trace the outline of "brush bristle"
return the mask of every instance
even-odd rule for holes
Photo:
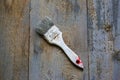
[[[36,31],[41,35],[44,35],[54,24],[51,20],[51,19],[47,17],[44,19],[39,23],[37,29],[36,27]]]

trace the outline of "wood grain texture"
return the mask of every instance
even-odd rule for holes
[[[30,49],[30,60],[29,64],[30,68],[29,75],[30,73],[29,79],[32,80],[88,80],[88,60],[87,41],[87,27],[86,6],[86,1],[84,0],[31,0],[31,10],[30,15],[31,19],[30,20],[31,29]],[[46,16],[50,17],[53,21],[63,33],[63,37],[67,45],[81,57],[85,66],[85,70],[83,72],[72,64],[64,53],[61,49],[48,43],[41,37],[35,33],[35,29],[37,22],[45,17]]]
[[[0,3],[0,80],[119,80],[120,72],[120,26],[119,28],[120,22],[120,0],[1,0]],[[65,42],[74,52],[80,56],[83,61],[85,67],[84,71],[81,70],[73,65],[69,60],[62,50],[58,47],[50,44],[35,32],[36,24],[46,16],[50,17],[53,21],[63,33],[63,37]]]
[[[120,73],[119,68],[120,70],[120,44],[119,46],[120,42],[120,1],[118,0],[114,0],[116,1],[112,1],[113,5],[113,24],[115,28],[114,33],[115,33],[114,38],[114,51],[113,55],[114,63],[114,67],[113,76],[113,80],[119,80]],[[116,10],[115,11],[115,9],[116,9]]]
[[[29,1],[27,0],[1,0],[0,3],[0,80],[28,80],[28,68],[29,46],[29,3],[28,5]]]
[[[119,39],[115,35],[119,33],[119,32],[116,31],[119,30],[119,25],[118,27],[119,21],[119,0],[88,0],[88,33],[89,38],[88,38],[90,54],[89,57],[89,67],[90,71],[89,72],[90,80],[119,80],[119,75],[120,73],[118,69],[119,69],[119,61],[116,60],[116,54],[118,57],[119,53],[119,49],[120,49],[118,45],[119,43]],[[117,51],[116,49],[117,47]]]

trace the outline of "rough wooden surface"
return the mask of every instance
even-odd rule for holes
[[[0,0],[0,80],[28,80],[28,65],[29,43],[29,7],[28,0]]]
[[[113,57],[114,61],[114,67],[113,76],[113,80],[119,80],[120,76],[119,78],[120,74],[120,44],[119,46],[120,42],[120,1],[118,0],[113,1],[115,0],[113,0],[112,4],[113,2],[113,24],[115,28],[114,35],[114,53]]]
[[[0,80],[119,80],[120,72],[120,15],[120,0],[1,0],[0,3]],[[84,63],[85,67],[84,71],[81,70],[73,65],[69,60],[62,50],[58,46],[51,45],[35,32],[35,29],[38,22],[46,16],[49,16],[58,27],[63,33],[63,37],[67,45],[80,56]]]
[[[31,34],[30,56],[30,60],[29,64],[30,68],[29,75],[30,73],[29,79],[32,80],[88,80],[88,61],[87,42],[87,24],[86,19],[87,21],[86,10],[86,1],[84,0],[31,0],[31,11],[30,15],[31,17],[30,21],[31,25]],[[68,46],[80,56],[83,61],[85,66],[85,70],[83,71],[74,66],[68,59],[67,57],[61,49],[55,46],[49,44],[41,37],[36,34],[34,29],[35,29],[37,22],[45,17],[45,16],[49,16],[53,21],[59,28],[63,33],[63,36],[65,41]]]
[[[119,45],[119,41],[120,41],[119,37],[119,33],[118,31],[120,30],[119,23],[119,8],[120,4],[119,0],[88,0],[88,33],[89,39],[88,37],[89,47],[89,52],[90,50],[89,59],[89,72],[90,80],[119,80],[119,75],[120,73],[119,68],[120,70],[119,56],[118,58],[119,53],[120,46]],[[117,61],[116,58],[117,58],[119,59]],[[116,49],[117,47],[117,51]]]

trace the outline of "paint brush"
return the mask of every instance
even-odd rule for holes
[[[83,70],[84,67],[82,62],[79,56],[72,51],[65,43],[62,37],[62,33],[58,28],[52,21],[49,17],[47,17],[44,19],[39,23],[37,28],[36,29],[37,33],[41,34],[40,35],[44,36],[44,37],[49,43],[54,44],[61,48],[63,50],[70,60],[72,62],[78,67],[82,68]]]

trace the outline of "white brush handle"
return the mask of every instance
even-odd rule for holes
[[[49,43],[54,44],[58,46],[63,49],[63,50],[70,60],[77,66],[81,68],[83,68],[83,64],[80,58],[81,57],[77,57],[79,56],[77,55],[65,44],[63,38],[62,37],[62,33],[55,25],[51,27],[44,35],[46,39]]]
[[[63,49],[63,50],[70,60],[77,66],[81,68],[83,68],[83,64],[80,58],[81,57],[77,57],[79,56],[73,52],[64,42],[64,41],[62,37],[62,33],[60,33],[56,38],[52,40],[52,43],[58,46]]]

